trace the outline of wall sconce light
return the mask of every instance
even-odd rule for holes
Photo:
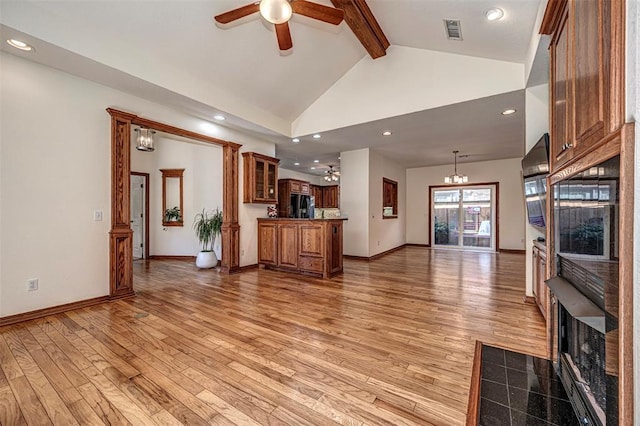
[[[156,132],[154,130],[147,128],[142,127],[134,129],[138,134],[136,141],[137,142],[136,149],[142,151],[150,152],[154,151],[154,141],[153,136]]]

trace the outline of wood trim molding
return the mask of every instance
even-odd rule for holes
[[[519,254],[524,255],[526,252],[526,250],[522,249],[503,249],[501,248],[497,251],[501,253],[506,253]]]
[[[406,243],[405,246],[408,247],[430,247],[430,245],[428,244],[410,243]]]
[[[37,310],[13,315],[0,318],[0,327],[9,325],[21,322],[40,318],[61,313],[64,312],[87,307],[110,301],[110,296],[107,295],[98,297],[69,303]]]
[[[562,168],[548,176],[548,185],[552,185],[569,178],[581,172],[606,160],[614,157],[620,153],[621,139],[621,135],[624,129],[634,124],[625,124],[622,128],[606,137],[591,150],[568,161]]]
[[[468,406],[467,411],[466,426],[477,426],[479,418],[480,397],[481,379],[482,351],[482,342],[476,340],[472,368],[472,372],[470,386]]]
[[[239,270],[240,252],[240,226],[238,222],[239,209],[238,176],[239,159],[238,152],[238,147],[234,145],[228,145],[223,147],[223,212],[222,239],[222,252],[221,271],[225,273],[231,273]]]
[[[634,123],[629,123],[624,126],[621,133],[620,172],[620,219],[619,230],[627,236],[620,238],[619,255],[619,384],[618,390],[619,400],[618,424],[625,425],[634,423],[634,388],[633,355],[634,344],[633,315],[634,286],[633,275],[633,240],[632,233],[634,218],[634,165],[635,133]]]
[[[403,244],[401,245],[396,247],[377,254],[369,257],[364,256],[344,255],[343,254],[343,258],[351,259],[354,260],[367,261],[371,261],[376,260],[382,257],[392,253],[396,251],[400,250],[406,246],[408,246],[408,244]],[[419,245],[414,245],[417,246],[421,246]]]
[[[527,304],[531,304],[535,305],[536,303],[536,298],[533,296],[529,296],[525,295],[523,298],[523,303]]]
[[[226,146],[230,145],[234,146],[238,149],[242,145],[227,141],[226,141],[202,134],[173,126],[160,122],[144,118],[134,114],[107,107],[107,111],[112,117],[116,116],[127,119],[132,125],[136,125],[167,133],[172,135],[179,136],[221,146]]]
[[[549,35],[553,34],[559,23],[562,16],[561,13],[564,7],[568,0],[549,0],[542,20],[541,27],[539,31],[540,34]]]
[[[151,260],[171,260],[190,261],[195,262],[196,258],[196,256],[184,255],[153,255],[149,256],[150,261]]]
[[[235,271],[233,272],[244,272],[255,269],[259,269],[259,264],[255,263],[257,264],[253,264],[242,266],[241,266]]]
[[[111,108],[106,108],[111,117],[111,221],[109,257],[110,267],[109,281],[111,299],[135,295],[133,285],[132,232],[130,226],[130,211],[131,125],[138,125],[170,134],[222,146],[223,150],[223,225],[222,229],[223,247],[221,271],[230,272],[239,267],[239,253],[240,227],[238,223],[238,151],[241,145],[236,143],[225,141],[162,123],[140,117],[134,114]]]
[[[124,297],[134,295],[133,284],[132,253],[132,231],[130,227],[130,179],[131,121],[132,115],[125,113],[114,113],[110,111],[111,117],[111,228],[109,233],[110,245],[109,253],[110,297]]]
[[[331,0],[335,7],[343,10],[345,20],[348,25],[369,54],[374,59],[386,55],[386,50],[390,44],[379,24],[370,9],[365,0]]]

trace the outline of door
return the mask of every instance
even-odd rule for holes
[[[496,214],[495,201],[496,185],[484,185],[482,186],[470,186],[431,190],[431,206],[432,216],[431,239],[434,247],[446,247],[464,249],[485,250],[496,251]]]
[[[133,232],[133,259],[143,259],[145,251],[144,249],[145,233],[145,192],[146,180],[145,176],[137,175],[131,175],[130,185],[131,209],[130,225]]]

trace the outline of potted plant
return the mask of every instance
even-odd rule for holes
[[[217,208],[215,212],[211,211],[207,212],[204,210],[196,215],[194,221],[194,227],[196,234],[201,246],[201,250],[198,254],[196,260],[196,266],[199,268],[211,268],[216,266],[218,260],[213,249],[217,236],[221,234],[221,229],[223,221],[223,216],[221,211]]]
[[[168,222],[177,222],[182,220],[180,210],[178,206],[174,206],[176,207],[170,208],[165,210],[165,221]]]

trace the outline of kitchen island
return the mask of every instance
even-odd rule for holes
[[[343,272],[343,224],[344,218],[322,219],[258,218],[258,264],[266,268],[320,276],[327,278]]]

